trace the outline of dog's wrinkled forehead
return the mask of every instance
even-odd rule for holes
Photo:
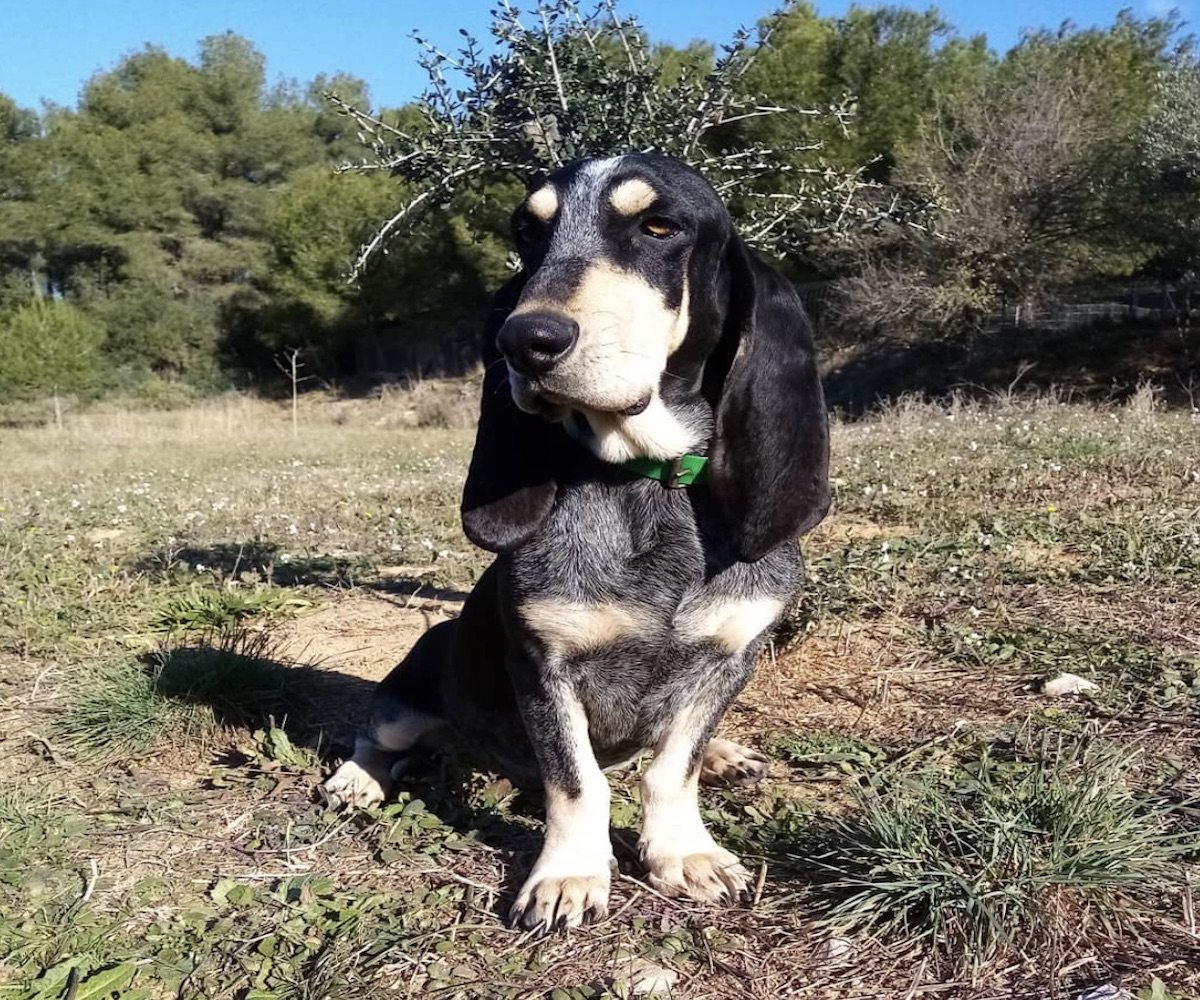
[[[526,209],[538,222],[553,227],[555,249],[568,250],[573,255],[594,256],[603,255],[605,241],[604,224],[614,211],[624,215],[634,215],[650,207],[660,195],[652,183],[638,176],[620,178],[625,157],[590,160],[558,172],[535,187],[526,202]]]
[[[632,222],[662,213],[675,223],[699,223],[728,224],[728,216],[722,201],[704,178],[682,162],[655,155],[633,154],[600,159],[586,160],[571,164],[534,183],[518,214],[518,231],[522,220],[539,232],[523,234],[547,238],[540,247],[554,255],[595,259],[609,256]]]

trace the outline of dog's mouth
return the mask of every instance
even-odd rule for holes
[[[597,400],[552,390],[544,386],[540,380],[510,373],[510,384],[514,401],[521,410],[554,421],[561,420],[571,410],[613,414],[621,416],[635,416],[646,411],[652,401],[653,393],[647,392],[631,404],[619,405],[605,405]]]
[[[650,404],[652,397],[650,393],[631,405],[617,408],[603,407],[577,400],[553,393],[542,393],[535,397],[544,409],[556,414],[564,410],[578,410],[614,414],[626,417],[635,416],[644,412]]]

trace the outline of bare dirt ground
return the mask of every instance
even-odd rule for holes
[[[290,660],[374,682],[383,678],[404,656],[422,633],[436,623],[458,615],[462,605],[459,600],[394,597],[373,593],[348,595],[324,605],[314,612],[283,622],[276,630],[276,652]]]

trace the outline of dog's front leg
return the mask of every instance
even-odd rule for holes
[[[670,896],[686,896],[704,903],[733,902],[747,897],[752,877],[734,854],[716,844],[699,813],[698,786],[706,744],[725,706],[699,703],[691,705],[674,718],[656,746],[654,757],[644,773],[640,787],[644,828],[638,845],[651,887]]]
[[[591,748],[585,710],[567,681],[536,685],[523,692],[518,684],[518,698],[543,779],[546,803],[545,837],[542,851],[510,911],[512,925],[541,934],[599,920],[606,916],[614,860],[609,832],[610,789]]]

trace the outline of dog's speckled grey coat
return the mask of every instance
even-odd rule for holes
[[[513,222],[525,269],[497,295],[484,336],[485,377],[479,429],[463,499],[463,526],[472,541],[498,554],[467,600],[461,617],[431,629],[380,686],[354,757],[325,784],[335,803],[368,803],[386,793],[392,761],[446,723],[520,782],[542,782],[548,795],[546,847],[513,907],[513,922],[539,931],[586,922],[604,913],[608,894],[607,785],[598,770],[650,749],[657,753],[644,778],[642,854],[651,882],[662,890],[713,901],[743,894],[749,877],[734,857],[714,844],[699,819],[694,790],[707,746],[726,755],[706,768],[735,779],[757,766],[732,744],[710,740],[725,710],[750,678],[764,637],[802,584],[798,536],[821,520],[828,506],[826,417],[807,319],[791,286],[744,248],[719,197],[698,173],[672,159],[642,155],[574,163],[535,184]],[[615,462],[632,457],[671,458],[687,449],[710,457],[707,483],[679,490],[628,473]]]

